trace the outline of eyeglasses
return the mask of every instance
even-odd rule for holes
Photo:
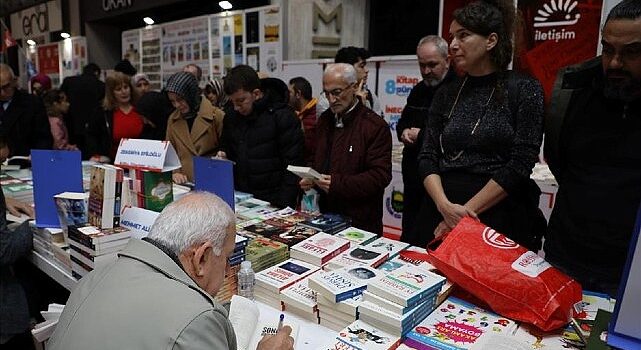
[[[325,96],[329,99],[330,96],[333,96],[334,98],[338,98],[347,90],[353,85],[351,84],[343,88],[339,88],[328,91],[324,90],[323,92]]]
[[[0,85],[0,90],[6,90],[12,87],[12,82],[8,82],[10,83],[5,84],[1,86]]]

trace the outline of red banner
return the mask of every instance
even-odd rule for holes
[[[46,74],[59,74],[59,60],[58,43],[54,43],[52,44],[41,45],[37,47],[38,53],[38,72]]]
[[[523,70],[536,77],[542,83],[544,90],[548,101],[557,72],[560,68],[587,60],[596,56],[598,43],[600,22],[602,7],[602,0],[519,0],[518,9],[523,18],[524,24],[517,27],[514,63],[514,69]]]

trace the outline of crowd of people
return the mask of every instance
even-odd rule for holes
[[[402,240],[421,247],[455,227],[463,217],[473,217],[533,251],[544,250],[547,261],[582,283],[584,289],[616,294],[641,196],[641,5],[638,1],[624,0],[609,13],[602,34],[603,55],[560,72],[547,109],[541,84],[534,78],[508,69],[512,57],[515,16],[512,1],[475,1],[455,11],[449,29],[449,40],[429,35],[418,42],[416,53],[422,80],[411,91],[396,130],[398,139],[404,144],[402,166],[404,189]],[[28,156],[31,149],[81,150],[84,159],[111,163],[121,138],[144,138],[171,141],[183,166],[172,175],[176,184],[193,182],[192,156],[215,157],[234,161],[234,187],[280,207],[297,207],[304,191],[318,190],[320,211],[347,215],[356,227],[382,235],[383,194],[392,177],[391,168],[392,137],[377,96],[367,88],[369,52],[365,48],[343,47],[324,71],[321,96],[313,97],[311,83],[304,77],[295,77],[287,83],[272,77],[262,77],[250,66],[238,65],[223,78],[211,78],[201,90],[202,70],[192,63],[170,77],[162,91],[151,91],[148,78],[122,61],[104,83],[99,80],[100,67],[88,64],[81,75],[68,78],[55,90],[46,76],[37,74],[31,81],[32,96],[16,87],[12,69],[0,64],[0,135],[8,148],[8,156]],[[121,263],[123,269],[134,269],[134,260],[174,262],[183,268],[165,273],[213,296],[221,281],[210,281],[197,272],[223,266],[228,249],[226,234],[229,210],[215,198],[197,193],[168,207],[155,224],[147,241],[130,247]],[[530,177],[541,148],[545,131],[545,157],[560,186],[549,225],[538,207],[540,190]],[[179,226],[190,232],[206,226],[212,215],[225,217],[211,237],[199,232],[198,245],[188,246],[171,241],[181,235],[166,233]],[[209,297],[204,300],[217,310],[199,321],[222,325],[210,343],[233,348],[225,315]],[[288,165],[310,166],[322,174],[320,179],[301,179],[286,170]],[[90,312],[84,305],[72,303],[73,314],[61,319],[70,329],[87,327],[75,312]],[[57,332],[54,343],[65,349],[79,343],[71,331]],[[71,300],[81,300],[100,283],[96,274]],[[170,216],[203,211],[190,228]],[[121,282],[121,273],[109,271],[99,277]],[[3,267],[6,226],[2,220]],[[270,340],[287,349],[286,340]],[[185,330],[185,336],[195,336],[196,329]],[[202,299],[194,305],[195,310],[202,308]],[[214,261],[202,255],[211,251]]]

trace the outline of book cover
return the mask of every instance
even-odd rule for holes
[[[485,349],[484,344],[493,334],[513,334],[516,328],[516,322],[485,310],[474,305],[453,297],[450,297],[434,311],[408,333],[405,343],[410,346],[454,349]]]
[[[116,169],[103,165],[94,165],[91,171],[91,176],[90,191],[88,203],[88,215],[89,223],[97,227],[106,228],[111,228],[118,225],[119,221],[118,216],[114,216],[116,209],[116,191],[117,173]]]
[[[290,254],[292,258],[296,258],[316,265],[321,266],[337,255],[349,248],[350,242],[342,238],[333,236],[324,232],[320,232],[291,247]]]
[[[280,295],[282,303],[286,305],[286,309],[291,306],[303,310],[307,313],[314,313],[317,309],[317,300],[315,292],[308,286],[309,277],[305,277],[305,278],[282,290]],[[317,274],[319,272],[316,272],[309,276]]]
[[[139,207],[158,212],[162,212],[163,208],[174,200],[173,193],[173,189],[172,172],[154,172],[136,169],[129,172],[132,178],[132,184],[134,192],[136,196]]]
[[[54,200],[58,216],[60,222],[60,226],[66,235],[68,232],[68,226],[73,225],[80,225],[88,223],[88,213],[87,208],[88,200],[88,196],[85,192],[80,193],[72,192],[64,192],[54,196]]]
[[[132,237],[131,236],[131,232],[127,229],[123,227],[118,227],[110,229],[103,229],[90,225],[83,226],[69,226],[69,237],[74,240],[91,248],[91,249],[95,249],[96,244],[99,244]]]
[[[364,300],[359,307],[359,318],[371,324],[396,336],[401,337],[426,317],[434,309],[434,297],[432,299],[416,306],[411,309],[405,314],[399,315],[388,310],[376,304]]]
[[[305,226],[314,228],[320,231],[330,234],[334,234],[350,226],[352,220],[342,215],[326,213],[314,218],[309,219],[301,222],[300,224]]]
[[[320,231],[309,227],[301,226],[290,226],[289,228],[285,229],[285,231],[277,235],[274,235],[269,238],[286,244],[291,247],[308,238],[314,235]]]
[[[318,267],[305,262],[292,259],[285,260],[286,261],[257,273],[255,274],[256,285],[277,293],[282,290],[314,272],[318,270]]]
[[[301,166],[288,165],[287,170],[295,174],[301,178],[307,178],[312,179],[321,180],[322,178],[321,174],[312,168],[311,167]]]
[[[403,306],[390,301],[366,290],[363,293],[363,300],[376,305],[383,308],[396,315],[401,316],[407,313],[415,308],[415,306]],[[436,300],[436,294],[425,302],[430,302],[434,304]]]
[[[412,306],[419,302],[430,294],[434,294],[439,292],[445,283],[445,278],[432,272],[423,270],[414,266],[405,266],[393,271],[382,274],[377,278],[372,281],[369,285],[368,291],[403,306]]]
[[[383,248],[374,248],[362,246],[354,246],[331,260],[325,266],[325,270],[332,270],[344,267],[357,266],[361,265],[375,268],[387,260],[388,256],[388,251]]]
[[[403,250],[409,247],[409,244],[400,241],[394,240],[384,237],[380,237],[365,246],[371,247],[375,247],[382,248],[386,249],[389,253],[390,258],[394,257],[400,253]]]
[[[353,227],[350,227],[337,233],[336,236],[342,237],[351,241],[358,245],[366,245],[376,239],[378,236],[374,233]]]
[[[265,237],[270,237],[274,235],[277,235],[284,232],[283,228],[275,226],[268,224],[264,221],[255,224],[244,227],[244,231],[248,232]]]
[[[334,302],[339,302],[361,294],[367,287],[368,283],[380,275],[378,270],[365,266],[357,266],[338,269],[333,271],[322,271],[309,278],[309,286],[320,295]]]
[[[357,320],[339,332],[337,339],[346,344],[360,350],[382,350],[395,349],[400,343],[400,338],[380,330],[364,322]]]
[[[362,294],[361,294],[351,298],[341,301],[337,303],[324,297],[320,295],[317,296],[317,300],[318,308],[324,310],[321,312],[326,313],[329,311],[334,311],[346,314],[353,318],[357,316],[358,307],[363,299]]]

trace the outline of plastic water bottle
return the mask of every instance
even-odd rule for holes
[[[240,270],[238,273],[238,295],[252,300],[254,299],[254,291],[255,277],[251,261],[242,261]]]

